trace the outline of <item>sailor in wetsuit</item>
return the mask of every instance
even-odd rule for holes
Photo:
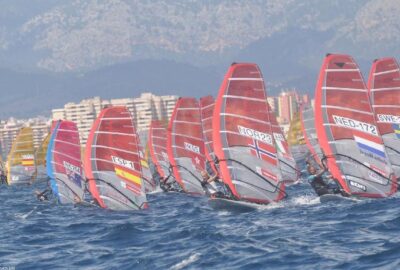
[[[0,178],[1,184],[7,184],[7,177],[5,173],[3,172],[5,171],[0,170]]]
[[[220,191],[217,183],[218,179],[218,175],[216,174],[212,176],[210,176],[208,172],[206,170],[202,170],[204,171],[201,171],[202,182],[202,186],[204,189],[207,195],[211,196],[212,197],[219,197],[223,196],[223,192]]]
[[[49,189],[46,189],[42,192],[38,190],[35,190],[35,194],[38,200],[41,201],[49,201],[49,199],[48,195],[50,191]]]
[[[326,175],[327,169],[321,166],[320,170],[318,172],[317,169],[312,164],[308,163],[307,168],[308,174],[309,172],[308,181],[314,190],[317,194],[319,196],[325,195],[328,194],[337,194],[344,195],[343,191],[339,188],[338,184],[334,181],[331,175]]]

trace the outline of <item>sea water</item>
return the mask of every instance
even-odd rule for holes
[[[234,209],[215,210],[209,206],[207,198],[175,193],[163,193],[148,195],[150,208],[142,211],[118,212],[91,207],[77,207],[37,201],[33,193],[33,187],[12,187],[0,186],[0,269],[194,269],[366,269],[371,268],[400,269],[400,198],[396,196],[387,199],[320,203],[306,182],[287,188],[288,197],[285,201],[248,212],[239,212]]]

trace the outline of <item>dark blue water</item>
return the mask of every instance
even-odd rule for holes
[[[192,197],[181,194],[155,194],[149,196],[150,209],[139,212],[116,212],[87,207],[62,206],[50,203],[42,203],[35,201],[32,187],[0,187],[0,267],[15,267],[19,269],[222,269],[365,269],[373,268],[400,269],[400,197],[354,202],[345,201],[321,204],[306,184],[289,187],[289,198],[284,202],[251,212],[236,212],[211,209],[206,198]]]

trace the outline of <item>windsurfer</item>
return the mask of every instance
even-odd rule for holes
[[[47,188],[43,191],[35,190],[35,194],[38,200],[41,201],[49,201],[48,193],[49,194],[51,189]]]
[[[315,166],[308,162],[307,168],[308,174],[309,172],[308,181],[314,190],[317,194],[319,196],[325,195],[328,194],[339,194],[344,196],[345,193],[342,190],[333,178],[332,176],[327,174],[327,170],[324,166],[320,166],[320,170],[317,170]]]
[[[7,177],[3,170],[0,170],[0,178],[1,184],[7,184]]]
[[[201,176],[203,180],[202,183],[202,185],[205,190],[206,194],[212,197],[226,197],[224,193],[224,192],[221,191],[221,185],[218,179],[218,175],[216,174],[215,173],[212,177],[206,170],[202,170],[204,171],[201,171]]]

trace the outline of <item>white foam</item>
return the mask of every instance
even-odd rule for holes
[[[304,196],[295,197],[291,199],[291,203],[295,205],[312,205],[319,204],[320,202],[319,197],[317,197],[309,195],[302,195]]]
[[[31,215],[36,209],[38,207],[34,207],[32,210],[25,214],[16,214],[16,218],[17,217],[21,219],[25,219]]]
[[[183,260],[177,264],[171,267],[170,269],[173,270],[178,270],[182,269],[187,266],[195,262],[200,258],[200,254],[199,253],[195,253],[188,258]]]

